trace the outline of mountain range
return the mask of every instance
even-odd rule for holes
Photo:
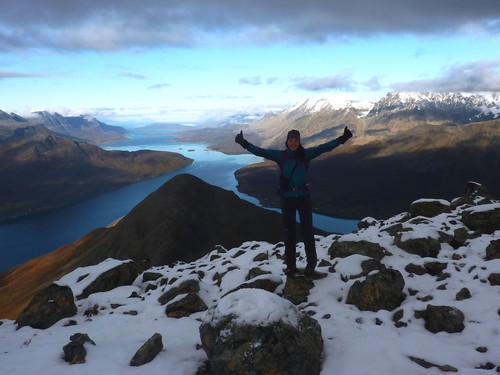
[[[14,113],[9,114],[0,110],[0,122],[8,122],[12,124],[18,124],[43,125],[57,134],[80,141],[86,141],[95,144],[116,141],[125,139],[128,132],[125,128],[118,126],[112,126],[104,123],[89,115],[69,116],[64,116],[58,113],[51,113],[47,111],[35,111],[25,118]]]

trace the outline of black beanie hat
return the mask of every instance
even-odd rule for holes
[[[297,130],[290,130],[287,135],[287,142],[288,140],[288,139],[292,138],[297,139],[300,143],[300,132]]]

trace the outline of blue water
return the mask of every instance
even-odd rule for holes
[[[233,191],[240,197],[258,205],[257,200],[236,191],[237,182],[234,176],[235,171],[245,165],[263,160],[253,155],[229,155],[209,150],[203,144],[181,143],[173,142],[174,137],[169,135],[136,134],[129,140],[102,146],[105,150],[116,149],[132,151],[146,149],[177,152],[195,160],[193,164],[181,170],[158,177],[136,183],[111,192],[105,193],[72,206],[66,207],[45,215],[6,225],[0,225],[0,273],[29,260],[54,250],[63,245],[73,242],[95,229],[107,226],[115,220],[127,214],[132,208],[174,176],[180,173],[192,174],[211,184]],[[329,232],[348,233],[356,229],[357,221],[337,219],[315,214],[314,221],[315,226]]]

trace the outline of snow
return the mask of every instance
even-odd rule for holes
[[[258,290],[243,288],[224,297],[215,305],[207,311],[203,320],[205,322],[215,326],[225,316],[230,315],[234,317],[234,322],[243,325],[267,326],[280,320],[297,328],[300,314],[297,308],[289,301],[280,297],[275,294],[262,290]]]
[[[301,110],[308,113],[314,113],[326,110],[343,110],[351,107],[362,110],[367,114],[373,106],[373,102],[369,101],[355,101],[348,97],[335,94],[323,94],[323,95],[312,97],[303,102],[299,102],[284,111],[286,114],[297,110]]]
[[[3,374],[24,375],[41,372],[54,375],[89,374],[122,375],[144,373],[151,374],[194,374],[207,357],[201,346],[199,328],[202,321],[215,322],[223,315],[232,314],[242,323],[261,325],[280,319],[295,323],[299,313],[307,313],[319,322],[324,342],[321,375],[407,374],[430,375],[444,373],[436,367],[426,369],[412,361],[410,357],[420,358],[437,365],[449,365],[458,369],[460,374],[492,374],[495,370],[478,369],[489,362],[500,366],[500,286],[491,286],[487,279],[490,274],[500,270],[500,259],[485,261],[485,253],[490,241],[500,238],[500,231],[472,239],[456,250],[444,243],[437,259],[408,254],[394,245],[394,239],[384,230],[406,214],[402,214],[383,222],[370,218],[371,227],[343,236],[316,236],[318,258],[330,264],[317,267],[327,277],[315,281],[307,302],[295,306],[280,297],[286,278],[283,272],[282,244],[249,241],[234,249],[217,248],[197,261],[152,268],[147,271],[160,273],[167,283],[143,282],[141,276],[131,285],[92,295],[77,302],[78,312],[76,316],[62,320],[44,331],[27,327],[18,329],[14,321],[4,320],[0,326],[0,361]],[[360,255],[331,259],[327,252],[332,243],[336,241],[369,241],[378,243],[392,254],[382,259],[386,266],[400,271],[404,277],[406,297],[401,306],[405,327],[397,328],[393,321],[394,311],[361,311],[354,306],[346,304],[347,293],[361,271],[361,263],[367,258]],[[209,307],[208,311],[177,319],[168,317],[158,299],[164,292],[189,279],[200,280],[200,296]],[[424,321],[415,317],[415,311],[425,310],[428,304],[454,306],[465,314],[465,329],[459,333],[432,333],[426,330]],[[461,226],[458,210],[429,219],[404,222],[405,236],[435,237],[438,230],[449,234]],[[79,268],[62,278],[58,283],[70,286],[77,296],[97,275],[123,262],[110,259],[98,265]],[[70,365],[62,359],[62,349],[72,334],[87,333],[97,346],[86,344],[87,358],[86,364]],[[164,348],[153,361],[139,368],[128,365],[135,352],[155,333],[162,334]],[[256,289],[243,289],[227,294],[245,282],[249,271],[256,266],[270,274],[263,276],[282,282],[274,294]],[[404,270],[408,263],[422,265],[430,261],[447,263],[448,278],[440,280],[430,275],[412,275]],[[456,295],[464,286],[470,290],[472,298],[458,301]],[[303,243],[298,243],[299,267],[305,267]],[[98,305],[98,315],[85,316],[84,312]],[[267,260],[255,261],[255,256],[267,254]],[[157,285],[157,289],[145,291],[150,283]],[[486,353],[478,351],[478,347],[487,347]],[[142,298],[129,298],[135,292]],[[500,204],[494,203],[488,209],[495,209]],[[221,284],[217,282],[219,275],[224,275]],[[68,325],[69,320],[74,320],[76,325]]]

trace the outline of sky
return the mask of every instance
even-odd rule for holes
[[[89,114],[109,123],[196,122],[221,118],[237,113],[262,113],[282,110],[301,101],[326,94],[352,101],[378,100],[390,91],[434,91],[482,93],[500,92],[500,8],[498,0],[427,0],[411,1],[389,0],[372,1],[356,0],[253,0],[185,0],[181,1],[155,0],[19,0],[15,2],[0,0],[0,110],[25,115],[33,111],[46,110],[67,115]]]

